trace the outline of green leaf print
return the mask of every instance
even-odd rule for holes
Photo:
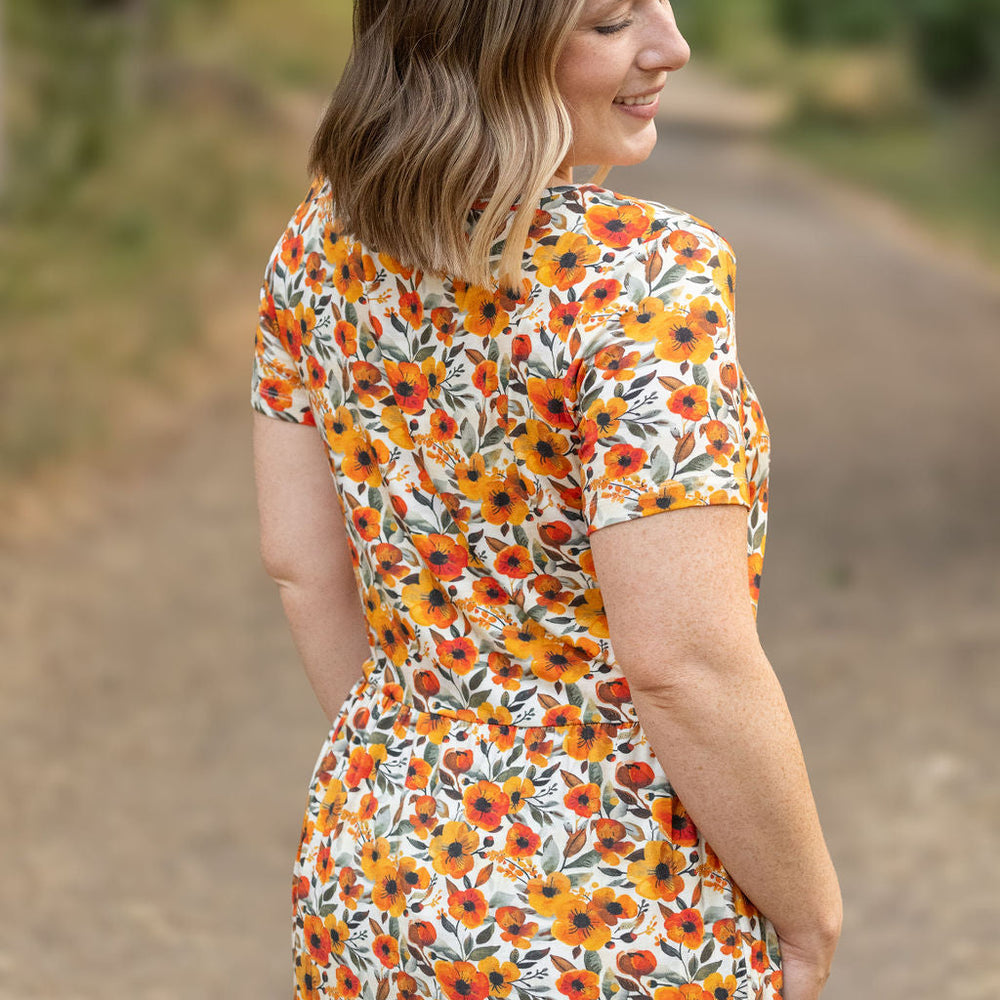
[[[702,364],[694,364],[691,369],[692,376],[696,384],[706,388],[709,386],[710,382],[707,367]]]
[[[460,437],[463,450],[467,457],[471,458],[475,454],[477,447],[477,436],[476,431],[469,419],[466,418],[461,421]]]
[[[591,950],[587,950],[584,955],[584,965],[587,970],[599,976],[602,971],[602,961],[596,952]]]

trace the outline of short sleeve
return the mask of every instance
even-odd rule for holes
[[[278,242],[267,265],[260,293],[251,385],[251,406],[257,413],[302,424],[316,424],[310,405],[310,393],[302,375],[303,353],[301,318],[289,304],[294,295],[289,270],[287,246],[290,240],[300,239],[289,230]]]
[[[617,297],[583,329],[576,406],[580,452],[583,509],[589,533],[614,523],[684,507],[713,504],[751,505],[746,469],[746,438],[741,387],[743,376],[737,356],[734,323],[735,259],[727,242],[707,226],[689,218],[687,224],[663,230],[661,236],[629,254],[606,281]]]

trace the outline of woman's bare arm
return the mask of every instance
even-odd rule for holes
[[[679,509],[604,527],[590,536],[615,655],[630,684],[639,717],[654,752],[688,812],[739,887],[772,922],[783,940],[831,956],[843,919],[839,885],[821,830],[797,735],[779,683],[759,643],[749,595],[746,556],[747,510],[738,504]]]
[[[255,412],[253,427],[254,461],[260,524],[261,555],[266,571],[276,581],[292,635],[309,680],[327,717],[333,720],[352,684],[361,677],[361,664],[371,655],[341,508],[328,463],[324,442],[315,427],[285,422]]]

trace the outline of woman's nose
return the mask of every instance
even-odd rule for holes
[[[657,4],[657,11],[650,33],[648,42],[640,53],[638,61],[641,68],[648,71],[674,71],[683,68],[689,61],[691,54],[690,46],[679,29],[669,4]]]

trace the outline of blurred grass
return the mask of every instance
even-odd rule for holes
[[[5,112],[9,127],[8,165],[0,225],[0,485],[8,485],[71,454],[109,445],[127,428],[133,403],[152,394],[182,412],[192,381],[217,379],[208,345],[208,318],[228,297],[234,302],[229,334],[250,357],[256,300],[247,283],[261,273],[270,247],[307,184],[302,109],[317,112],[349,48],[349,7],[317,0],[166,3],[155,9],[139,36],[112,13],[86,13],[66,2],[61,26],[31,0],[12,3],[7,25]],[[204,350],[205,365],[179,364]]]
[[[774,0],[673,0],[678,22],[701,59],[727,78],[748,87],[776,91],[786,97],[789,115],[771,135],[775,144],[790,155],[891,200],[924,226],[967,248],[994,267],[1000,267],[1000,135],[1000,95],[994,80],[976,93],[946,98],[930,89],[917,72],[908,17],[882,12],[883,5],[875,0],[868,13],[892,25],[884,36],[864,42],[831,41],[810,45],[794,44],[777,29]],[[996,14],[983,15],[981,33],[996,44],[1000,31]]]

